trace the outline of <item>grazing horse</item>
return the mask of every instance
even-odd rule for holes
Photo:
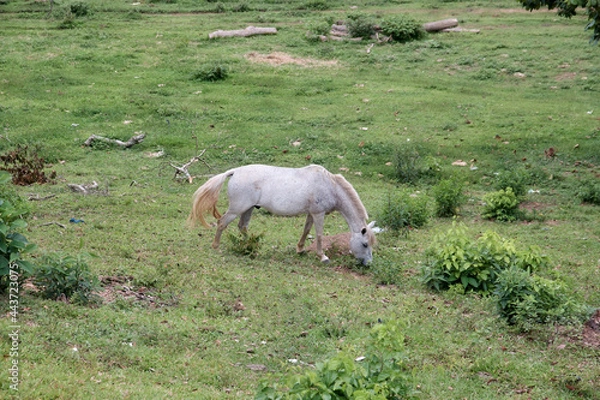
[[[316,234],[317,254],[323,263],[329,261],[322,248],[322,242],[325,214],[338,210],[347,222],[351,232],[349,247],[353,255],[365,265],[372,260],[372,247],[375,242],[375,237],[371,229],[373,224],[367,224],[368,215],[356,191],[342,175],[336,175],[317,165],[312,165],[301,168],[289,168],[261,165],[249,165],[231,169],[212,177],[194,192],[192,209],[188,221],[193,224],[199,220],[204,226],[209,227],[203,215],[209,212],[218,220],[216,234],[212,245],[215,249],[219,247],[222,232],[235,218],[240,217],[238,226],[242,234],[246,232],[254,208],[264,208],[276,215],[291,216],[307,214],[303,232],[297,245],[297,253],[303,252],[306,238],[314,223]],[[216,207],[221,188],[227,178],[229,178],[228,187],[229,208],[224,215],[220,214]]]

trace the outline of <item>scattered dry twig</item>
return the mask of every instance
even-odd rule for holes
[[[111,143],[116,144],[124,148],[129,148],[136,144],[141,143],[144,139],[146,135],[145,133],[140,133],[132,137],[126,142],[116,139],[112,139],[97,135],[94,134],[89,137],[84,143],[85,146],[91,146],[94,141],[101,141],[107,143]]]
[[[200,154],[192,158],[185,164],[179,167],[170,162],[170,166],[176,170],[174,177],[175,180],[180,174],[184,175],[187,180],[192,184],[193,179],[188,170],[189,166],[198,161],[202,161],[209,169],[210,167],[206,161],[201,158],[207,150],[203,149]]]
[[[52,222],[49,222],[38,225],[40,227],[52,225],[56,225],[60,227],[61,228],[66,229],[66,226],[60,223],[55,221],[50,221]]]

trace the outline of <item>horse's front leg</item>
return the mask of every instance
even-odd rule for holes
[[[307,215],[307,216],[303,232],[299,241],[297,245],[297,253],[302,253],[306,250],[304,248],[306,237],[307,239],[308,233],[309,234],[313,224],[313,219],[312,215],[308,214]]]
[[[329,259],[324,253],[322,246],[322,240],[324,228],[324,212],[323,214],[319,214],[313,217],[315,229],[317,246],[317,255],[323,263],[328,263]]]

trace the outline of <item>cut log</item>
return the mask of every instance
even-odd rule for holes
[[[256,35],[273,34],[277,34],[277,29],[269,27],[260,27],[248,26],[247,28],[239,30],[220,30],[213,32],[209,34],[209,39],[225,37],[246,37]]]
[[[449,19],[447,19],[423,24],[423,29],[428,32],[435,32],[450,28],[452,28],[458,26],[458,20],[453,18]]]

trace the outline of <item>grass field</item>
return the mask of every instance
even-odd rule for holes
[[[253,399],[260,381],[295,368],[289,360],[298,360],[302,372],[340,352],[362,356],[370,328],[380,321],[400,320],[405,338],[407,370],[418,399],[600,399],[600,334],[580,325],[542,324],[522,332],[499,317],[493,296],[428,289],[422,282],[421,270],[434,236],[451,228],[454,219],[430,216],[425,226],[405,233],[381,232],[371,268],[360,268],[350,255],[332,255],[330,264],[321,264],[315,254],[297,255],[294,248],[304,224],[303,217],[281,218],[256,211],[249,232],[263,235],[258,253],[252,258],[236,254],[225,234],[219,252],[210,247],[215,230],[186,227],[193,192],[209,176],[239,165],[259,163],[298,167],[315,163],[342,174],[354,185],[373,220],[380,219],[390,198],[400,191],[432,199],[434,181],[422,180],[413,185],[398,182],[396,164],[403,154],[414,151],[444,178],[453,177],[463,183],[467,201],[456,220],[465,225],[472,239],[492,230],[522,249],[536,244],[551,261],[542,276],[563,281],[573,298],[595,310],[600,307],[600,206],[581,202],[577,195],[582,183],[597,183],[600,175],[600,48],[589,44],[583,15],[566,21],[551,11],[525,12],[516,1],[358,1],[350,4],[340,1],[119,1],[55,2],[52,12],[47,1],[0,1],[0,155],[26,145],[44,159],[57,176],[53,183],[13,187],[22,198],[54,196],[43,201],[28,201],[31,212],[24,235],[39,248],[27,258],[35,264],[47,253],[86,254],[90,271],[102,281],[102,305],[88,306],[43,299],[30,283],[20,285],[17,319],[11,320],[9,296],[2,295],[1,332],[19,330],[17,355],[12,340],[3,333],[0,397],[30,399]],[[307,30],[359,13],[380,20],[389,15],[407,14],[421,23],[456,17],[462,27],[481,32],[437,33],[406,44],[307,40]],[[494,189],[496,177],[515,171],[526,177],[528,194],[520,205],[533,217],[508,223],[482,219],[483,197]],[[277,27],[277,35],[208,40],[208,33],[251,26]],[[143,131],[147,139],[127,150],[107,144],[82,145],[93,134],[125,141]],[[190,166],[194,184],[175,178],[171,164],[182,165],[205,149],[203,160]],[[347,231],[346,221],[337,213],[325,217],[327,236]],[[228,78],[211,83],[197,78],[205,68],[226,68]],[[72,192],[66,184],[89,184],[97,181],[100,190],[90,196]],[[11,388],[10,366],[18,360],[18,392]],[[227,209],[224,192],[219,209]],[[451,165],[461,159],[467,166]]]

